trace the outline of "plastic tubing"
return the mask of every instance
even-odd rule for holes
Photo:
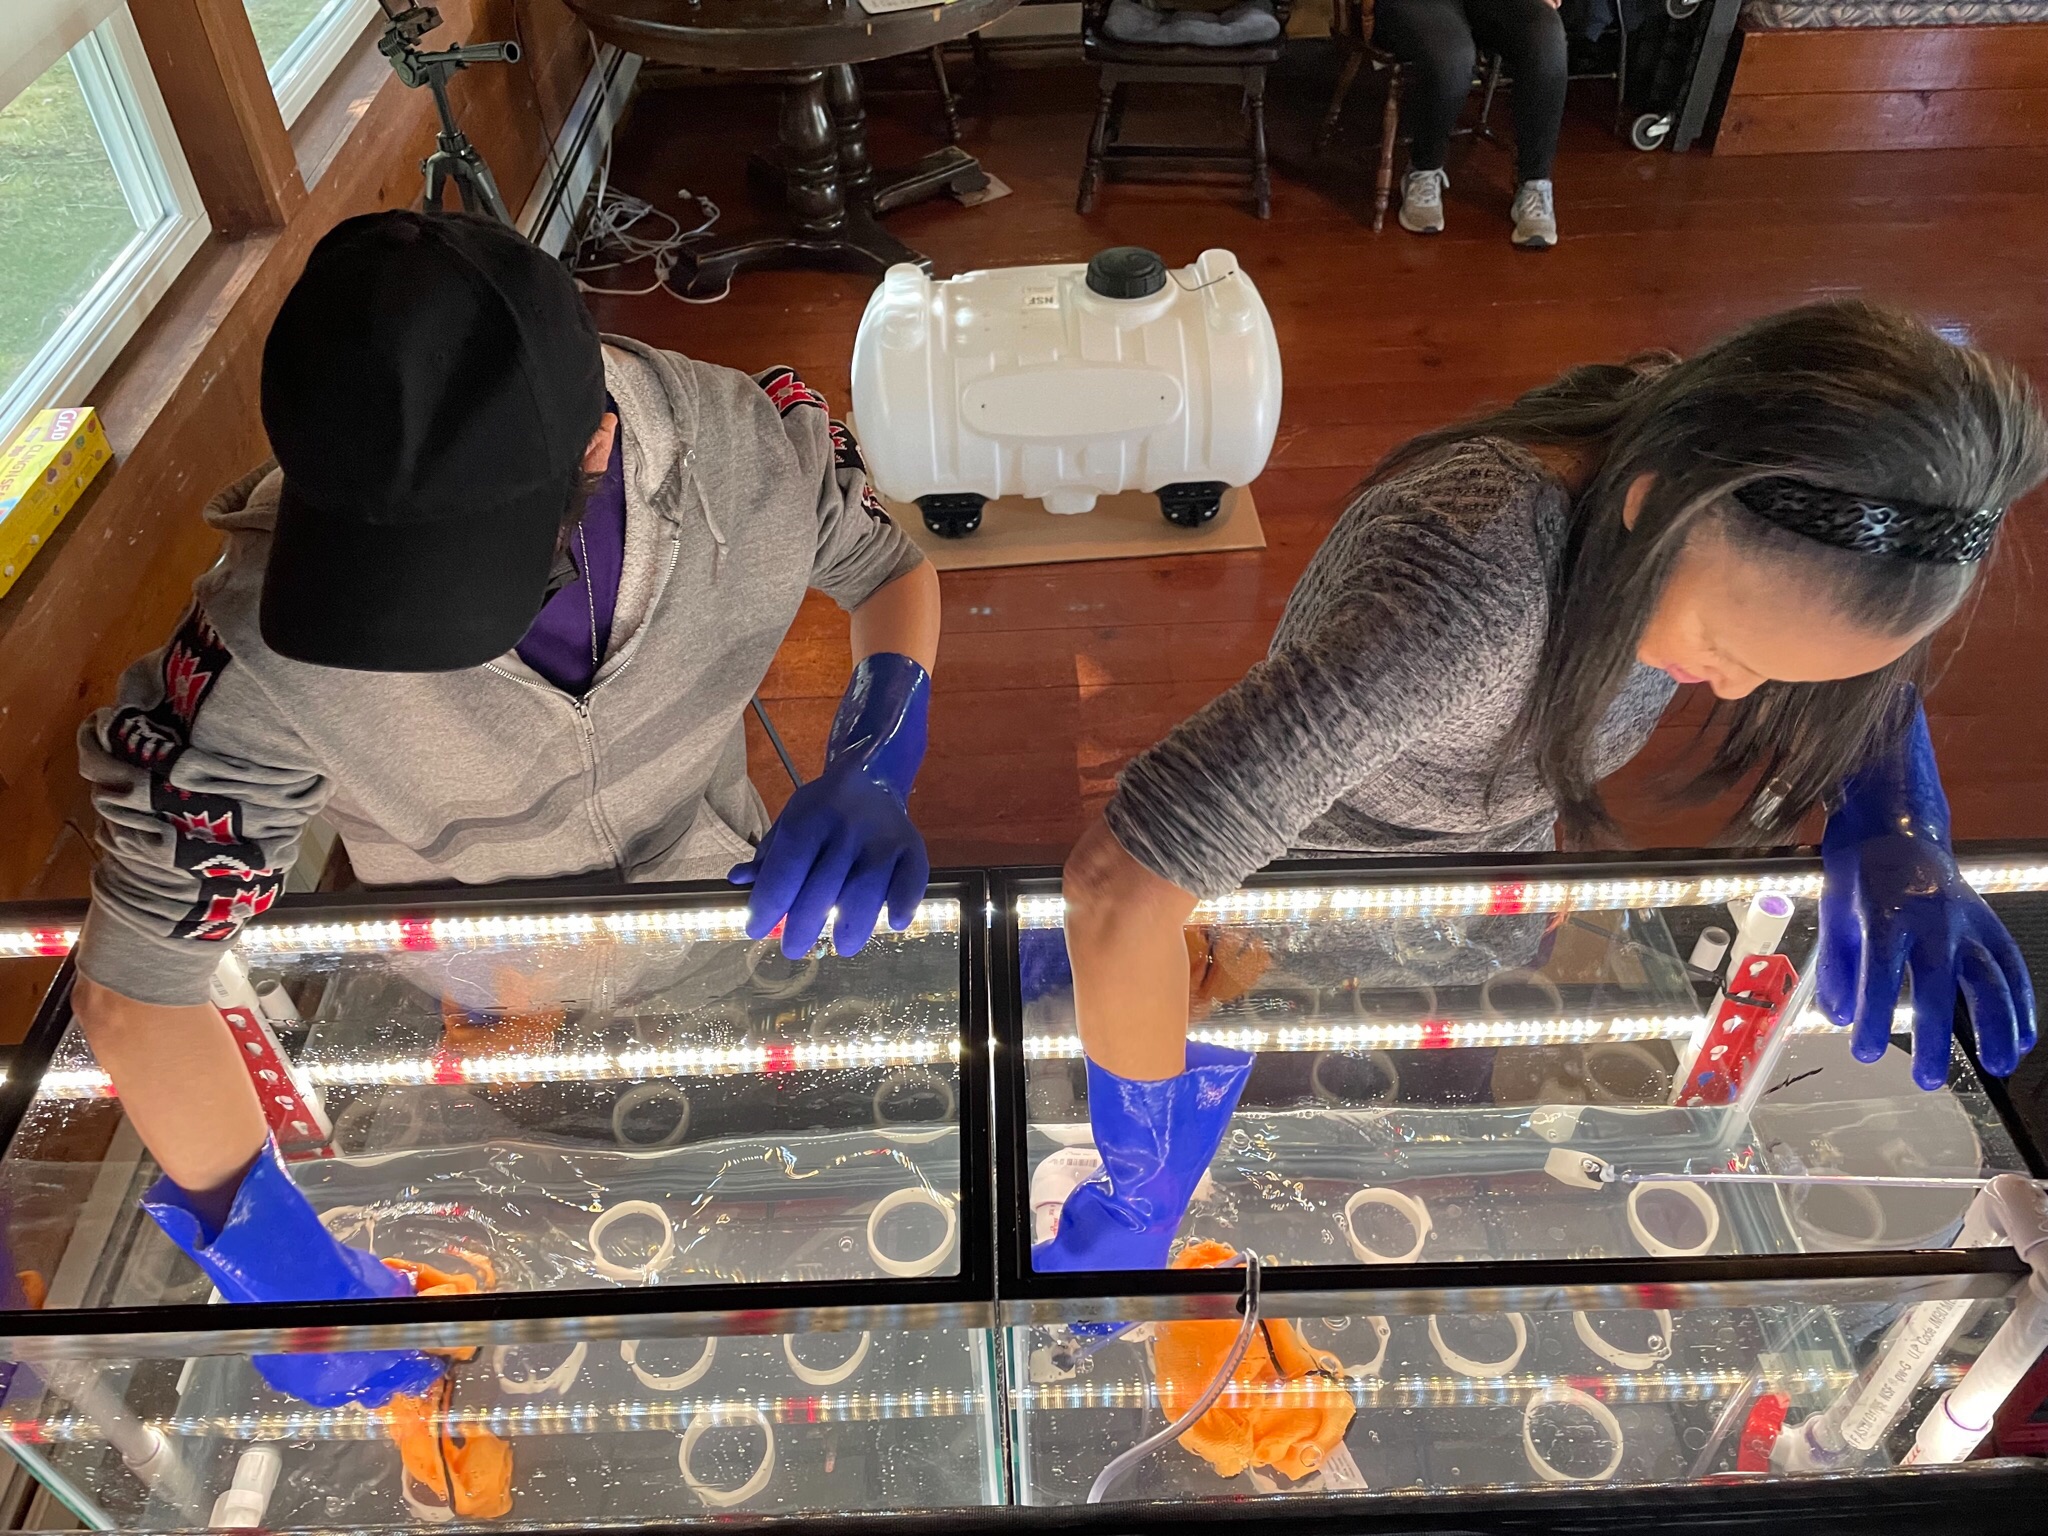
[[[2029,1285],[2002,1326],[1956,1386],[1943,1395],[1921,1423],[1912,1449],[1903,1460],[1906,1465],[1957,1463],[1968,1458],[1989,1431],[1995,1413],[2048,1346],[2048,1291],[2038,1275]]]
[[[1162,1446],[1178,1438],[1202,1418],[1231,1381],[1248,1348],[1259,1321],[1260,1285],[1260,1264],[1255,1252],[1240,1250],[1246,1270],[1246,1285],[1242,1300],[1243,1320],[1231,1349],[1213,1381],[1192,1406],[1173,1423],[1115,1457],[1095,1479],[1085,1500],[1089,1505],[1103,1502],[1110,1489],[1133,1467]]]
[[[1873,1364],[1822,1413],[1809,1418],[1797,1431],[1788,1432],[1782,1458],[1794,1471],[1830,1468],[1852,1454],[1868,1451],[1880,1444],[1909,1404],[1919,1384],[1965,1321],[1976,1302],[1966,1298],[1922,1302],[1907,1309],[1886,1334]],[[1993,1202],[1982,1192],[1970,1205],[1956,1240],[1957,1247],[1980,1247],[1993,1240]]]

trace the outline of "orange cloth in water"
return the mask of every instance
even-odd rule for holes
[[[1261,939],[1231,930],[1205,926],[1183,928],[1190,969],[1190,1016],[1199,1019],[1207,1016],[1217,1004],[1234,1001],[1246,995],[1271,966],[1271,954]]]
[[[417,1296],[468,1294],[494,1288],[496,1271],[487,1256],[462,1250],[449,1250],[473,1268],[474,1274],[444,1271],[423,1263],[399,1258],[386,1258],[381,1261],[389,1268],[410,1278]],[[478,1353],[478,1347],[472,1347],[427,1351],[461,1362],[472,1360]]]
[[[1344,1437],[1356,1410],[1348,1393],[1333,1376],[1339,1362],[1310,1350],[1292,1323],[1276,1319],[1261,1323],[1225,1392],[1180,1439],[1181,1446],[1208,1461],[1221,1477],[1235,1477],[1253,1467],[1270,1466],[1292,1480],[1313,1473]],[[1173,1421],[1188,1411],[1216,1379],[1242,1326],[1235,1320],[1163,1322],[1154,1326],[1154,1364],[1163,1412]],[[1200,1241],[1189,1244],[1171,1263],[1174,1268],[1208,1267],[1230,1261],[1235,1251],[1219,1242]]]
[[[483,1519],[500,1518],[511,1511],[513,1462],[510,1444],[489,1431],[448,1426],[437,1433],[435,1418],[446,1420],[453,1384],[445,1375],[425,1396],[396,1396],[385,1409],[406,1473],[451,1507],[456,1516]],[[411,1260],[384,1258],[386,1266],[410,1277],[419,1296],[466,1294],[494,1286],[495,1268],[483,1254],[452,1250],[474,1273],[449,1272]],[[475,1359],[479,1349],[473,1347],[431,1351],[459,1362]]]
[[[446,1425],[453,1383],[445,1377],[423,1396],[396,1396],[384,1410],[406,1474],[451,1508],[457,1517],[496,1519],[511,1512],[513,1463],[509,1444],[489,1431]]]
[[[444,1024],[443,1046],[448,1050],[466,1057],[486,1058],[518,1054],[545,1054],[554,1048],[557,1032],[566,1017],[564,1008],[543,998],[535,981],[509,966],[496,967],[491,983],[492,1006],[475,1014],[444,998],[441,1006]]]

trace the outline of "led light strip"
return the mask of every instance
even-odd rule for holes
[[[328,922],[257,922],[243,929],[235,947],[246,955],[429,951],[445,948],[513,947],[554,942],[590,943],[603,937],[619,943],[745,938],[746,908],[738,906],[702,909],[670,908],[597,914],[407,917]],[[0,957],[63,957],[77,944],[80,929],[68,925],[26,929],[0,929]],[[959,931],[961,910],[958,900],[944,899],[922,902],[904,937]]]
[[[1581,1374],[1562,1376],[1527,1372],[1486,1379],[1412,1375],[1380,1380],[1346,1376],[1334,1382],[1294,1380],[1251,1385],[1233,1382],[1218,1399],[1226,1404],[1283,1408],[1308,1404],[1318,1394],[1340,1387],[1361,1407],[1517,1406],[1530,1395],[1561,1385],[1587,1386],[1589,1378]],[[1688,1371],[1669,1370],[1597,1379],[1596,1395],[1610,1403],[1631,1404],[1712,1401],[1744,1388],[1750,1373],[1733,1369]],[[1063,1410],[1156,1408],[1160,1402],[1155,1385],[1136,1382],[1074,1382],[1020,1385],[1011,1390],[1012,1401],[1023,1410]],[[1857,1378],[1857,1372],[1840,1368],[1810,1368],[1771,1375],[1768,1389],[1808,1394],[1839,1389]],[[1960,1381],[1965,1365],[1945,1362],[1930,1372],[1930,1381]]]
[[[1441,915],[1512,915],[1521,913],[1719,905],[1774,890],[1804,900],[1819,897],[1822,876],[1814,875],[1721,876],[1565,881],[1532,880],[1443,884],[1243,890],[1197,904],[1194,919],[1245,922]],[[1963,874],[1980,893],[2048,890],[2048,864],[1982,864],[1964,865]],[[1023,928],[1061,927],[1065,905],[1059,896],[1026,896],[1016,902],[1016,919]]]
[[[455,1409],[434,1417],[437,1425],[484,1430],[509,1438],[653,1430],[680,1431],[693,1416],[709,1408],[746,1401],[777,1423],[873,1422],[980,1415],[989,1408],[982,1394],[945,1390],[913,1392],[734,1398],[681,1397],[607,1404],[535,1404]],[[1328,1385],[1297,1382],[1229,1386],[1225,1400],[1234,1403],[1306,1401],[1338,1384],[1359,1406],[1515,1406],[1529,1394],[1564,1382],[1585,1387],[1586,1377],[1524,1373],[1485,1381],[1409,1376],[1380,1381],[1349,1377]],[[302,1439],[364,1441],[389,1438],[384,1416],[355,1408],[324,1410],[305,1408],[282,1413],[166,1417],[146,1421],[165,1435],[250,1441]],[[1739,1370],[1666,1371],[1600,1380],[1597,1394],[1609,1403],[1640,1404],[1716,1400],[1742,1388],[1750,1374]],[[1135,1382],[1075,1382],[1016,1385],[1008,1395],[1023,1410],[1129,1409],[1157,1406],[1155,1387]],[[46,1418],[0,1413],[0,1437],[27,1444],[96,1442],[105,1438],[97,1425],[81,1415],[63,1414]],[[1857,1376],[1847,1369],[1809,1368],[1771,1376],[1767,1388],[1799,1394],[1838,1390]],[[1945,1361],[1928,1373],[1931,1384],[1946,1388],[1961,1379],[1965,1366]]]
[[[508,1438],[668,1429],[679,1432],[697,1413],[744,1403],[778,1423],[873,1422],[973,1416],[988,1411],[985,1397],[976,1393],[941,1389],[899,1393],[821,1394],[812,1396],[672,1397],[657,1401],[535,1404],[455,1409],[432,1416],[435,1425],[487,1430]],[[203,1416],[180,1415],[146,1421],[168,1436],[219,1437],[245,1441],[290,1439],[379,1440],[390,1437],[385,1416],[355,1408],[320,1410],[306,1408],[294,1412]],[[21,1443],[90,1442],[104,1438],[97,1425],[81,1415],[64,1414],[46,1418],[0,1414],[0,1436]]]
[[[254,923],[243,930],[236,943],[243,954],[269,956],[296,954],[410,951],[430,951],[446,948],[510,947],[550,942],[587,943],[746,939],[746,907],[668,908],[596,914],[378,919],[333,923]],[[904,938],[959,931],[961,909],[958,900],[945,899],[922,902]]]
[[[317,1087],[521,1084],[542,1081],[611,1082],[951,1064],[960,1056],[956,1037],[909,1037],[777,1045],[635,1050],[617,1053],[508,1054],[485,1057],[425,1056],[357,1061],[307,1061],[301,1069]],[[1607,1018],[1440,1020],[1253,1028],[1194,1029],[1191,1039],[1255,1053],[1528,1046],[1689,1039],[1698,1021],[1694,1015],[1672,1014]],[[51,1068],[42,1076],[38,1098],[59,1100],[105,1098],[113,1094],[109,1077],[98,1068]],[[1079,1060],[1085,1055],[1078,1035],[1033,1035],[1025,1044],[1026,1060]],[[1793,1027],[1798,1034],[1830,1033],[1837,1028],[1816,1010],[1807,1010]],[[1894,1013],[1894,1034],[1910,1032],[1912,1011],[1903,1005]]]
[[[1689,1040],[1700,1019],[1694,1014],[1668,1014],[1644,1016],[1460,1020],[1286,1026],[1268,1029],[1245,1027],[1191,1030],[1191,1039],[1254,1053],[1329,1050],[1410,1049],[1590,1044],[1650,1040]],[[1033,1035],[1024,1046],[1027,1060],[1079,1059],[1084,1053],[1078,1035]],[[1817,1010],[1809,1009],[1793,1025],[1796,1033],[1829,1033],[1838,1028]],[[1910,1032],[1912,1011],[1903,1005],[1894,1014],[1893,1033]]]
[[[300,1064],[305,1077],[317,1087],[516,1084],[546,1081],[610,1082],[950,1064],[958,1060],[961,1045],[957,1037],[908,1037],[777,1045],[635,1050],[617,1053],[509,1054],[482,1057],[428,1056],[360,1061],[308,1061]],[[86,1099],[112,1096],[110,1077],[98,1068],[52,1069],[43,1074],[38,1097],[52,1099]]]

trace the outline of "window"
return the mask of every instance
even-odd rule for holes
[[[371,20],[381,14],[377,0],[243,0],[283,116],[291,124],[361,36]]]
[[[52,403],[79,403],[209,232],[203,208],[179,149],[133,24],[121,8],[0,108],[0,442],[9,438],[25,416]]]

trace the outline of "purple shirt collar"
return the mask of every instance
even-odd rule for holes
[[[568,539],[567,550],[577,576],[554,592],[515,649],[523,661],[554,686],[579,698],[588,692],[608,651],[624,559],[626,511],[623,469],[623,422],[614,435],[610,457],[601,480],[589,496],[581,522]],[[607,394],[606,411],[618,415],[618,404]]]

